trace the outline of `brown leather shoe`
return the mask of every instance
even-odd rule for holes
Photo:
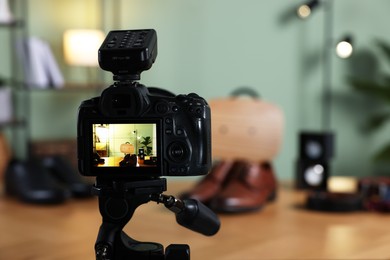
[[[210,203],[210,208],[216,211],[223,212],[240,212],[256,210],[262,208],[267,202],[275,199],[276,195],[277,183],[270,163],[253,163],[242,161],[236,161],[232,167],[223,189]]]
[[[201,181],[196,184],[192,190],[186,193],[181,194],[180,197],[182,199],[195,199],[201,202],[206,205],[210,202],[210,201],[221,189],[230,169],[234,163],[231,161],[220,161],[214,165],[208,175],[205,176]]]

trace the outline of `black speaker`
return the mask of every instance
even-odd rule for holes
[[[296,188],[300,189],[327,190],[327,182],[330,172],[329,166],[331,158],[334,156],[334,134],[330,132],[302,132],[299,136],[299,156],[296,169]]]
[[[327,182],[329,175],[329,167],[328,163],[320,160],[315,160],[299,159],[297,163],[296,182],[296,188],[300,189],[323,190],[327,190]]]
[[[138,155],[141,160],[143,160],[145,157],[144,150],[145,149],[142,148],[138,149]]]
[[[299,138],[300,159],[315,160],[320,160],[327,161],[334,156],[334,134],[329,132],[301,132]]]

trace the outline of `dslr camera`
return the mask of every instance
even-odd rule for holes
[[[147,87],[137,82],[142,71],[150,69],[157,56],[157,36],[154,29],[145,30],[122,30],[110,31],[100,48],[98,54],[99,64],[102,69],[114,73],[114,83],[103,91],[100,96],[82,102],[79,108],[78,117],[78,163],[80,174],[88,176],[116,177],[130,179],[137,179],[152,178],[162,176],[190,176],[207,174],[211,166],[211,134],[210,109],[205,99],[194,93],[186,95],[175,95],[163,89]]]

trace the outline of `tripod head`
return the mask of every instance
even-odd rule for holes
[[[220,227],[220,222],[217,215],[199,201],[190,199],[181,201],[172,196],[162,194],[166,189],[166,179],[161,178],[132,181],[117,180],[97,178],[96,183],[93,188],[93,193],[99,197],[99,209],[103,219],[95,245],[96,259],[102,260],[115,259],[143,259],[189,259],[189,247],[186,245],[171,245],[167,247],[164,255],[164,249],[162,245],[152,242],[140,242],[133,239],[122,231],[123,227],[126,225],[133,215],[137,207],[151,201],[164,204],[166,208],[175,213],[177,223],[191,230],[207,236],[211,236],[217,233]]]

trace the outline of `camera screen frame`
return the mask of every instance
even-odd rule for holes
[[[104,176],[108,177],[112,176],[135,177],[149,176],[147,177],[158,176],[163,176],[163,156],[164,158],[162,139],[162,124],[161,119],[136,119],[94,119],[85,121],[85,138],[86,140],[84,150],[89,155],[85,159],[85,163],[87,175],[92,176]],[[155,136],[152,136],[152,150],[154,150],[156,154],[152,165],[148,164],[149,165],[140,166],[137,162],[137,166],[130,166],[126,167],[116,166],[104,166],[105,162],[100,165],[96,165],[94,162],[94,154],[97,153],[96,148],[96,132],[93,130],[95,125],[109,126],[112,125],[124,125],[128,127],[134,126],[135,127],[145,125],[153,125]],[[141,137],[142,133],[135,133],[129,132],[129,135],[135,134],[135,138]],[[109,153],[105,159],[103,155],[101,159],[106,160],[110,158]],[[134,144],[133,149],[137,155],[138,153],[137,149]],[[116,153],[120,152],[118,147]],[[123,152],[122,154],[123,158],[125,155]],[[109,145],[110,140],[107,141]],[[127,142],[123,142],[125,145]]]

